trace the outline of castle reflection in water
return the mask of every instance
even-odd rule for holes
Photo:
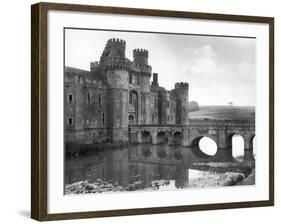
[[[180,146],[157,145],[145,144],[141,144],[128,147],[121,147],[123,149],[107,150],[91,153],[91,155],[74,157],[68,159],[65,164],[65,183],[70,184],[81,181],[96,182],[94,181],[102,180],[125,187],[136,182],[141,183],[140,188],[146,188],[151,186],[152,181],[157,180],[173,180],[176,188],[183,188],[188,186],[188,182],[189,174],[188,170],[190,162],[196,161],[195,155],[190,155],[191,152]]]

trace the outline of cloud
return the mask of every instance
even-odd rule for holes
[[[215,50],[215,47],[210,44],[206,44],[198,48],[187,48],[184,50],[186,60],[182,61],[181,69],[187,78],[190,84],[190,96],[195,100],[202,104],[226,104],[230,101],[234,101],[235,104],[246,105],[248,104],[255,105],[255,64],[249,62],[252,60],[240,61],[238,59],[232,60],[226,60],[223,54],[219,53]]]
[[[152,67],[153,71],[159,73],[159,84],[168,89],[173,88],[176,81],[189,82],[190,86],[190,95],[191,99],[196,100],[201,104],[225,104],[231,100],[236,104],[245,105],[255,105],[256,85],[256,39],[239,38],[184,35],[158,34],[97,31],[72,30],[66,33],[66,64],[72,66],[83,69],[89,69],[89,63],[99,59],[107,39],[114,37],[126,40],[126,56],[132,60],[132,50],[135,48],[144,48],[149,50],[149,63]]]

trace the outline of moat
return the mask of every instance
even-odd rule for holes
[[[159,145],[147,144],[122,146],[108,150],[101,147],[97,150],[89,151],[83,154],[78,154],[66,157],[65,164],[65,194],[72,194],[97,193],[110,192],[152,190],[171,190],[184,188],[230,186],[235,185],[246,179],[254,169],[254,163],[237,162],[236,160],[226,163],[220,163],[219,168],[217,163],[206,162],[192,152],[190,148],[177,145],[157,144]]]

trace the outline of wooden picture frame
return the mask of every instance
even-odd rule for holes
[[[31,187],[31,217],[39,221],[88,218],[148,214],[179,212],[233,208],[242,208],[251,207],[270,206],[274,206],[274,18],[270,17],[231,15],[175,11],[169,11],[149,9],[126,8],[80,5],[49,3],[39,3],[31,6],[31,57],[32,61],[31,66],[31,132],[32,136],[31,147],[31,158],[32,162],[31,167]],[[79,12],[129,15],[138,16],[150,16],[154,17],[200,19],[214,21],[244,22],[265,24],[269,24],[269,109],[269,183],[268,200],[245,201],[241,202],[191,205],[123,209],[97,211],[57,213],[52,214],[48,213],[48,138],[48,121],[47,117],[48,109],[48,101],[47,97],[48,89],[47,61],[48,37],[47,29],[48,23],[47,15],[50,10],[58,11]]]

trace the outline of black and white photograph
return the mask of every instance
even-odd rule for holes
[[[132,191],[157,191],[251,185],[255,185],[255,139],[256,71],[256,38],[250,37],[201,35],[182,33],[160,33],[71,28],[64,28],[64,138],[65,156],[64,173],[65,183],[64,190],[65,194],[117,193]]]

